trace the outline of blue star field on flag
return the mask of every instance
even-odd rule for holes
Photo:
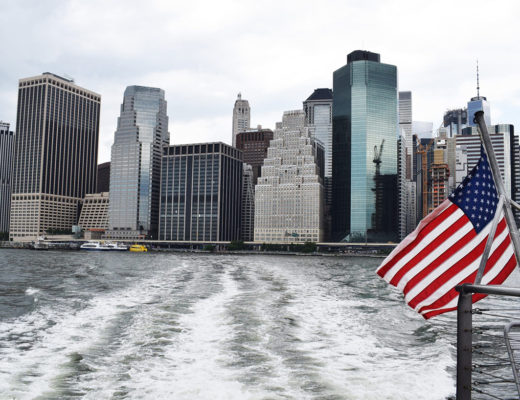
[[[448,198],[459,207],[467,216],[473,225],[476,232],[479,233],[494,217],[498,202],[498,197],[491,170],[485,153],[482,148],[481,153],[481,157],[478,163],[457,188]]]

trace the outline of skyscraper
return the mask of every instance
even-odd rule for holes
[[[9,230],[10,205],[11,201],[11,180],[13,155],[14,133],[9,130],[10,124],[0,121],[0,234],[6,234]]]
[[[251,129],[238,133],[236,137],[235,147],[242,151],[244,163],[251,165],[253,173],[253,185],[256,185],[257,180],[261,173],[261,168],[263,164],[264,160],[267,156],[267,151],[270,142],[273,138],[273,131],[269,129],[263,129],[260,125],[255,129]]]
[[[312,139],[308,128],[304,126],[305,113],[301,110],[284,112],[282,123],[278,123],[265,160],[261,175],[255,188],[255,213],[254,240],[258,242],[274,243],[309,242],[319,242],[323,240],[323,188],[322,179],[323,159],[323,146]]]
[[[156,238],[157,235],[162,147],[169,144],[167,105],[163,89],[139,86],[130,86],[126,88],[111,153],[110,181],[109,229],[107,233],[107,237],[126,239],[149,238]]]
[[[481,96],[477,96],[472,98],[468,103],[467,111],[468,117],[468,126],[478,126],[474,121],[474,116],[476,112],[481,110],[484,111],[484,119],[487,126],[491,125],[490,111],[490,107],[486,97]]]
[[[333,73],[333,219],[333,236],[335,240],[364,241],[384,241],[397,239],[397,157],[398,115],[397,66],[381,63],[379,54],[357,50],[347,56],[347,64]]]
[[[253,183],[254,177],[253,170],[251,165],[244,163],[243,166],[242,193],[241,216],[241,239],[244,241],[254,241],[254,212],[255,190],[255,184]]]
[[[39,76],[21,79],[19,83],[17,121],[12,183],[12,196],[10,230],[10,238],[14,240],[31,239],[48,231],[70,230],[72,225],[76,225],[78,218],[78,206],[86,193],[93,193],[96,188],[96,177],[99,125],[100,95],[78,86],[71,80],[46,72]]]
[[[468,112],[466,108],[461,109],[455,109],[446,111],[443,118],[443,125],[447,130],[449,137],[453,137],[462,133],[463,128],[467,127],[468,123]]]
[[[243,100],[240,92],[235,103],[233,111],[232,132],[232,143],[233,147],[236,147],[236,138],[237,134],[246,130],[250,128],[250,108],[249,104],[247,100]]]
[[[332,212],[332,115],[333,91],[328,88],[317,88],[303,103],[303,107],[305,114],[305,124],[309,127],[310,137],[321,143],[324,149],[324,169],[323,173],[324,179],[324,240],[329,241],[331,236]]]
[[[414,159],[413,154],[412,123],[412,91],[399,91],[399,134],[400,142],[398,148],[398,200],[399,239],[404,239],[415,227],[415,184],[413,180]]]
[[[97,186],[96,193],[109,192],[110,184],[110,162],[104,162],[106,163],[99,164],[97,167]]]
[[[240,239],[242,183],[242,155],[240,151],[228,145],[219,142],[169,146],[164,148],[162,164],[161,185],[160,219],[159,240],[187,241],[228,241]]]

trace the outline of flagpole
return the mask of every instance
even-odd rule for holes
[[[507,224],[508,225],[516,259],[518,266],[520,261],[520,238],[511,207],[511,201],[507,196],[504,183],[502,179],[500,171],[492,145],[492,143],[485,123],[483,111],[476,111],[474,120],[478,125],[483,146],[488,157],[488,161],[490,166],[494,182],[498,192],[499,197],[503,196],[504,200],[503,208]],[[497,208],[497,212],[499,212],[498,207]]]

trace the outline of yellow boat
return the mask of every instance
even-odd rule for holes
[[[148,250],[146,246],[137,244],[133,244],[135,245],[131,245],[129,249],[130,252],[147,252]]]

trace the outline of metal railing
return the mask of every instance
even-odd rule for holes
[[[515,318],[520,320],[519,307],[511,307],[511,303],[489,308],[473,308],[472,299],[474,295],[488,295],[520,297],[520,289],[500,286],[492,286],[465,284],[455,287],[459,294],[457,314],[457,377],[456,400],[463,400],[477,399],[518,399],[520,395],[520,385],[518,379],[520,372],[517,367],[520,363],[520,321],[513,322]]]

